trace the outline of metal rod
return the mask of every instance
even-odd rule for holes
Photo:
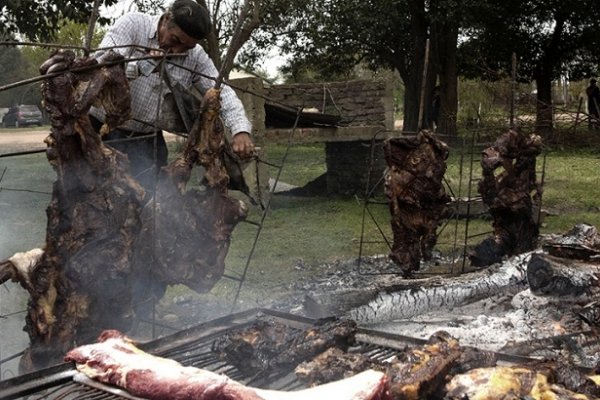
[[[293,126],[288,136],[288,143],[280,164],[282,167],[278,169],[273,185],[270,191],[270,195],[261,216],[260,222],[249,254],[246,261],[238,287],[232,304],[231,311],[232,313],[234,311],[240,295],[242,287],[245,281],[251,260],[253,256],[267,215],[270,209],[270,205],[278,183],[292,144],[292,138],[296,131],[302,110],[301,108],[297,108],[296,118]]]

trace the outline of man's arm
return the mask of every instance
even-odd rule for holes
[[[221,113],[226,126],[228,127],[232,134],[232,147],[235,153],[244,158],[251,157],[254,153],[254,145],[250,133],[252,130],[252,126],[246,115],[243,104],[233,89],[227,85],[223,85],[221,93],[221,102],[222,108]],[[197,75],[193,82],[203,94],[216,83],[212,79],[206,78],[206,76],[217,78],[218,72],[212,61],[204,51],[198,46],[194,51],[198,61],[195,69],[202,75]]]

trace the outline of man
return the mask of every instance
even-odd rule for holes
[[[590,79],[590,85],[586,89],[589,119],[589,129],[594,130],[598,129],[599,120],[600,114],[600,88],[596,84],[596,79]]]
[[[100,48],[110,48],[128,58],[143,57],[149,55],[160,55],[164,52],[183,55],[170,57],[165,69],[172,83],[177,82],[186,88],[195,87],[202,93],[214,86],[214,80],[206,77],[217,77],[218,72],[213,63],[198,43],[210,33],[211,25],[208,10],[192,0],[175,0],[166,12],[159,16],[152,16],[140,13],[131,13],[119,18],[109,30],[100,44]],[[148,192],[152,192],[156,170],[167,163],[167,148],[158,124],[160,118],[159,109],[162,103],[164,94],[169,90],[160,74],[160,68],[147,61],[127,65],[131,96],[131,120],[106,136],[105,139],[123,139],[145,136],[136,140],[126,140],[111,145],[126,153],[130,160],[132,173]],[[225,124],[232,134],[232,150],[242,158],[246,158],[253,154],[254,146],[250,134],[252,127],[246,116],[242,103],[230,86],[224,85],[221,92],[222,109],[221,113]],[[99,129],[104,119],[103,110],[93,107],[90,113],[95,126]],[[95,56],[100,62],[105,52],[99,52]],[[150,136],[153,132],[157,132],[156,137]]]

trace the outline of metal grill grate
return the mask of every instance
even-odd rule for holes
[[[254,309],[218,319],[139,345],[142,350],[158,356],[175,360],[186,366],[192,366],[224,374],[233,379],[250,386],[268,389],[291,391],[307,387],[291,372],[273,373],[268,376],[248,376],[235,367],[219,359],[211,349],[214,340],[232,331],[244,329],[264,318],[273,319],[290,327],[299,330],[315,325],[318,321],[275,311],[262,309]],[[36,372],[9,380],[0,382],[0,399],[55,400],[89,400],[135,398],[122,391],[98,383],[82,381],[80,377],[70,364],[64,364]],[[363,352],[373,359],[386,359],[397,353],[396,349],[369,342],[373,333],[359,335],[356,351]],[[399,339],[394,347],[400,348],[404,347]]]
[[[241,372],[235,367],[219,359],[211,349],[215,340],[233,331],[245,329],[261,319],[270,319],[284,324],[293,329],[305,329],[318,323],[319,321],[276,311],[261,309],[252,309],[195,326],[137,346],[148,353],[175,360],[186,366],[192,366],[224,374],[233,379],[247,385],[260,388],[289,391],[301,389],[307,387],[291,372],[275,372],[267,376],[260,375],[250,376]],[[0,382],[0,399],[55,400],[70,400],[139,399],[122,391],[88,379],[77,373],[71,364],[63,364],[40,371]],[[352,348],[353,352],[361,353],[375,360],[382,361],[397,355],[410,345],[425,344],[425,340],[366,329],[359,328],[356,338],[358,343]],[[532,361],[531,358],[498,354],[499,359],[510,362]]]

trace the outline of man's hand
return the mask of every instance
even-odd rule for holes
[[[242,159],[248,158],[254,155],[254,144],[248,132],[239,132],[233,136],[232,144],[232,148],[235,153]]]

